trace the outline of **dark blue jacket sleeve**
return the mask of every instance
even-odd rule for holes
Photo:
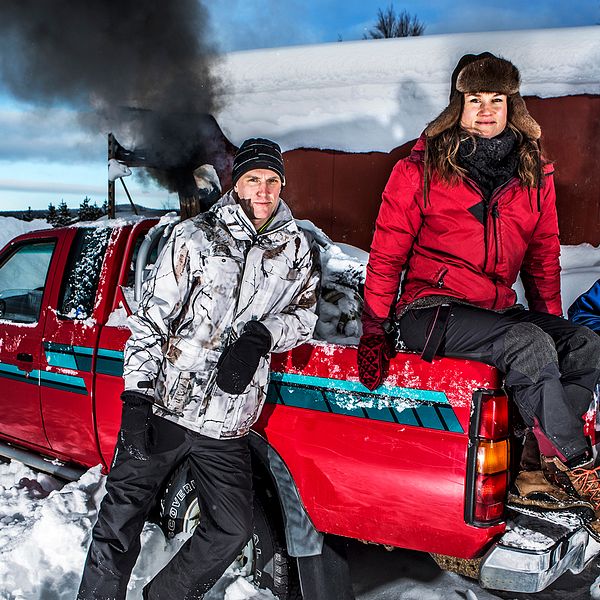
[[[570,320],[577,324],[585,326],[600,334],[600,278],[588,291],[583,294],[572,304],[568,310],[568,316]]]

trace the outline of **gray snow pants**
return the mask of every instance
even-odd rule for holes
[[[579,326],[559,317],[518,308],[501,313],[461,304],[453,303],[437,354],[443,356],[472,359],[495,366],[505,374],[505,383],[527,426],[532,427],[542,453],[566,461],[579,457],[588,450],[588,444],[583,432],[583,416],[590,406],[594,388],[600,376],[600,337],[587,328]],[[399,337],[410,350],[422,351],[436,316],[437,307],[408,310],[399,321]]]
[[[172,471],[178,464],[187,459],[193,473],[201,509],[201,520],[193,534],[170,561],[146,587],[145,592],[150,600],[188,600],[200,598],[214,585],[251,537],[253,522],[253,503],[251,461],[247,436],[232,439],[216,440],[186,429],[154,415],[152,422],[156,441],[148,461],[135,458],[118,441],[114,461],[107,479],[106,494],[102,502],[86,561],[77,600],[121,600],[125,598],[130,575],[140,551],[140,535],[145,521]]]

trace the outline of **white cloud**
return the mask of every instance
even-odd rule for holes
[[[18,104],[0,108],[0,160],[5,161],[28,160],[62,160],[70,162],[84,162],[106,155],[106,137],[100,134],[92,134],[82,129],[78,120],[79,114],[74,111],[65,109],[44,109],[32,108]]]
[[[52,181],[41,181],[10,179],[0,179],[0,191],[6,191],[53,194],[78,194],[82,196],[89,194],[106,194],[106,187],[80,184],[74,184]]]

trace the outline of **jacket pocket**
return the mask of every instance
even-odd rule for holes
[[[208,388],[214,380],[215,369],[211,369],[211,365],[207,365],[202,369],[190,371],[177,368],[167,360],[164,375],[163,390],[157,403],[170,413],[195,421],[202,417],[206,409],[207,403],[210,396]]]
[[[220,352],[195,344],[182,338],[171,341],[166,353],[166,358],[170,366],[182,371],[188,371],[193,372],[204,371],[215,365],[219,356]]]

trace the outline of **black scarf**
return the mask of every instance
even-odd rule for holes
[[[485,198],[488,202],[495,190],[516,175],[519,159],[517,149],[515,133],[508,127],[503,132],[492,138],[475,137],[469,136],[461,141],[457,157],[459,165],[465,169],[469,178],[475,181],[481,190]]]

